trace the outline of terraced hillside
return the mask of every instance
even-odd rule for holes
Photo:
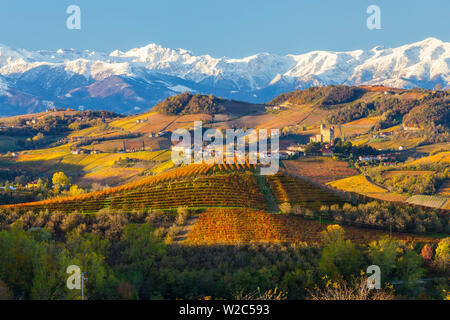
[[[445,197],[449,197],[450,199],[450,179],[446,179],[448,180],[445,180],[440,189],[438,195]]]
[[[104,208],[118,209],[129,211],[136,209],[157,208],[161,209],[183,207],[249,207],[259,209],[267,209],[267,204],[263,195],[259,188],[254,174],[248,167],[240,166],[239,168],[230,166],[196,165],[192,165],[171,170],[165,173],[149,177],[139,181],[103,191],[91,193],[79,196],[53,199],[37,202],[5,206],[0,208],[14,209],[20,212],[45,210],[65,212],[69,213],[75,211],[86,213],[94,213]]]
[[[312,209],[317,209],[324,205],[328,205],[340,203],[342,204],[343,200],[339,198],[333,193],[318,187],[308,181],[286,175],[281,173],[271,176],[267,176],[267,180],[274,196],[276,200],[279,204],[287,202],[294,205],[300,205],[300,206]]]
[[[217,165],[197,164],[176,168],[161,174],[147,177],[135,182],[101,191],[75,196],[49,199],[44,201],[2,206],[0,208],[7,208],[22,212],[48,210],[52,211],[94,213],[104,208],[118,209],[128,211],[151,208],[164,209],[182,207],[201,208],[220,207],[249,208],[264,210],[269,210],[267,194],[261,191],[261,182],[256,178],[255,174],[258,168],[247,164],[221,164]],[[273,197],[278,204],[288,202],[293,205],[298,205],[306,208],[317,209],[323,205],[342,204],[343,200],[338,197],[333,193],[318,187],[308,181],[281,174],[265,177],[269,189],[264,192],[272,192]]]
[[[186,241],[192,244],[229,244],[259,242],[287,242],[296,243],[300,242],[315,243],[321,241],[321,233],[328,226],[317,221],[303,219],[297,216],[293,216],[274,214],[270,214],[263,211],[244,209],[210,209],[201,214],[197,221],[188,235]],[[388,233],[382,231],[370,229],[361,229],[345,226],[346,236],[353,241],[360,243],[369,243]],[[417,236],[395,233],[394,232],[393,237],[400,240],[412,240],[422,242],[428,242],[437,241],[435,239],[423,236]]]

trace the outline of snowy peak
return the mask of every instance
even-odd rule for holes
[[[52,101],[57,97],[64,97],[71,92],[88,92],[77,88],[85,88],[99,82],[102,87],[109,88],[112,82],[107,79],[114,77],[120,77],[131,84],[121,89],[127,92],[139,92],[139,99],[130,100],[122,106],[128,108],[128,104],[140,102],[139,108],[149,108],[156,102],[182,90],[217,95],[222,97],[259,102],[268,101],[280,93],[310,86],[334,84],[359,85],[381,85],[406,88],[417,87],[432,88],[438,84],[450,88],[450,43],[434,38],[428,38],[421,41],[393,48],[378,46],[368,50],[356,50],[344,52],[314,51],[303,54],[290,54],[282,56],[269,53],[260,53],[242,58],[213,57],[209,55],[195,55],[186,49],[171,49],[153,43],[126,51],[116,50],[108,54],[89,50],[59,49],[55,51],[47,50],[32,51],[0,45],[0,97],[13,89],[43,99]],[[102,101],[91,101],[92,96],[86,93],[82,105],[100,105]],[[72,98],[55,102],[69,104],[76,107],[79,102]],[[134,95],[119,94],[114,91],[116,96],[125,97]],[[110,103],[124,103],[118,100]],[[150,96],[144,93],[152,91]]]
[[[366,51],[360,50],[345,52],[315,51],[304,54],[280,56],[267,53],[261,53],[240,59],[232,58],[214,58],[208,55],[195,56],[192,52],[182,49],[165,48],[154,43],[124,52],[117,50],[107,54],[87,50],[61,49],[54,51],[29,51],[0,45],[0,73],[5,76],[27,71],[42,65],[59,66],[63,65],[66,71],[93,79],[103,79],[112,75],[139,76],[148,72],[157,72],[196,82],[200,82],[212,77],[230,81],[239,89],[249,86],[251,90],[260,89],[276,83],[276,76],[281,75],[289,82],[312,76],[318,77],[326,83],[344,83],[359,84],[383,82],[387,81],[392,84],[401,79],[412,79],[426,81],[441,78],[446,86],[450,80],[449,72],[450,44],[435,38],[427,38],[425,40],[391,49],[385,49],[379,46]]]
[[[169,60],[174,58],[177,59],[184,56],[190,57],[192,52],[182,49],[175,49],[177,50],[162,47],[162,46],[153,43],[146,46],[132,49],[124,53],[117,50],[109,55],[118,57],[127,58],[133,58],[137,62],[145,62],[152,61]]]

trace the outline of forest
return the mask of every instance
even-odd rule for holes
[[[209,114],[214,114],[224,112],[224,108],[218,104],[224,101],[211,95],[207,95],[193,94],[187,92],[171,97],[167,98],[154,106],[153,110],[160,113],[168,115],[173,115],[196,114],[200,113]]]
[[[431,93],[424,98],[414,99],[401,99],[397,97],[385,96],[379,97],[373,101],[369,102],[354,102],[341,107],[336,108],[327,118],[327,122],[331,124],[342,124],[370,116],[379,116],[381,117],[377,122],[374,128],[376,130],[388,128],[403,123],[406,127],[419,128],[445,129],[448,132],[450,121],[450,95],[444,91],[443,92]]]
[[[367,174],[376,182],[387,187],[391,191],[399,193],[404,193],[412,195],[417,194],[433,195],[443,184],[450,176],[450,168],[448,164],[444,163],[432,163],[428,164],[421,164],[404,166],[397,169],[402,169],[405,173],[396,175],[391,177],[386,177],[386,173],[391,171],[395,172],[394,168],[384,167],[373,167],[366,170]],[[426,174],[420,175],[413,175],[409,174],[408,170],[426,172]]]
[[[72,264],[78,265],[87,272],[86,293],[89,299],[234,299],[267,297],[266,293],[278,290],[284,299],[311,299],[330,298],[327,294],[327,288],[357,281],[368,265],[375,264],[380,266],[382,273],[383,299],[403,298],[444,299],[449,286],[446,279],[450,254],[450,237],[433,243],[415,243],[398,241],[385,237],[366,245],[353,243],[346,239],[345,231],[337,225],[329,225],[322,233],[321,242],[313,244],[262,243],[227,245],[190,245],[173,242],[169,234],[188,217],[182,208],[178,213],[168,215],[157,210],[137,211],[130,213],[103,211],[92,217],[75,213],[69,215],[43,212],[38,215],[28,214],[18,217],[1,215],[0,248],[2,255],[0,262],[0,299],[80,299],[79,292],[68,290],[65,285],[66,279],[65,269]],[[422,285],[416,281],[425,277],[434,279]]]
[[[341,85],[331,85],[324,87],[311,87],[304,90],[298,90],[282,94],[267,103],[270,105],[279,105],[288,102],[292,104],[300,105],[314,102],[318,102],[325,106],[328,106],[345,103],[352,101],[360,97],[360,96],[365,90],[361,88]]]

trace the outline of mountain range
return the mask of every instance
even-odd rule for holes
[[[402,88],[420,87],[430,89],[439,84],[444,88],[450,87],[450,43],[433,38],[429,38],[422,41],[394,48],[376,47],[370,50],[359,50],[344,52],[316,51],[298,55],[280,55],[261,53],[240,59],[216,58],[206,55],[197,56],[185,49],[170,49],[154,44],[124,52],[117,50],[107,54],[88,50],[80,51],[72,49],[52,51],[31,51],[0,45],[0,116],[6,116],[38,112],[54,107],[108,110],[126,114],[136,113],[152,108],[156,103],[169,96],[188,91],[196,93],[211,94],[224,98],[259,103],[268,101],[281,93],[309,87],[333,84],[360,85],[381,85]]]

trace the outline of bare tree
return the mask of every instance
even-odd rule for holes
[[[351,282],[341,281],[335,282],[329,281],[323,290],[316,286],[313,290],[309,291],[311,301],[312,300],[393,300],[394,296],[390,287],[382,289],[368,289],[366,282],[368,277],[362,276]]]

